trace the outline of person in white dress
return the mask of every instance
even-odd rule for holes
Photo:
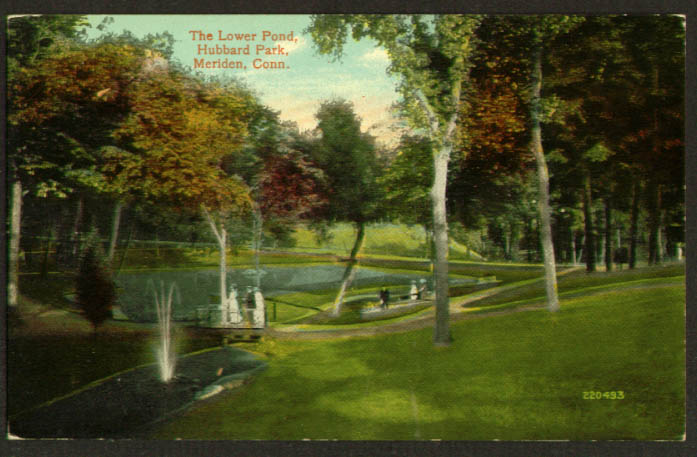
[[[257,286],[254,289],[254,299],[253,322],[253,326],[256,328],[265,328],[265,306],[264,299],[260,290]]]

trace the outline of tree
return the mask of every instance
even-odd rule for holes
[[[84,151],[73,136],[85,122],[75,122],[74,115],[60,116],[66,113],[78,114],[74,109],[89,99],[93,107],[105,101],[94,96],[103,86],[104,80],[99,81],[100,87],[92,93],[87,86],[97,81],[89,73],[79,72],[77,67],[63,64],[71,61],[71,57],[81,53],[75,40],[79,36],[76,27],[87,24],[83,16],[29,16],[13,18],[9,21],[8,36],[8,151],[9,176],[11,181],[8,303],[13,307],[17,305],[17,275],[22,203],[23,196],[30,192],[42,197],[53,194],[63,199],[75,184],[74,177],[69,176],[84,163]],[[81,62],[88,68],[93,63],[102,68],[97,61],[91,61],[83,52]],[[70,99],[61,99],[61,94],[70,93]],[[112,70],[118,71],[123,68],[116,65]]]
[[[428,258],[433,261],[432,230],[432,216],[431,199],[429,193],[433,180],[432,148],[428,140],[422,137],[409,135],[403,135],[397,148],[397,154],[391,162],[385,172],[379,179],[379,184],[384,190],[385,196],[381,204],[381,209],[390,220],[395,220],[407,224],[419,224],[425,229]]]
[[[225,156],[239,150],[247,133],[248,116],[251,103],[249,94],[234,86],[222,86],[214,82],[206,84],[171,70],[153,73],[132,86],[131,101],[135,108],[113,134],[120,147],[111,149],[104,168],[109,185],[119,188],[134,186],[144,198],[178,207],[185,211],[198,212],[208,223],[219,247],[220,295],[222,304],[227,302],[226,270],[227,233],[226,220],[250,209],[249,189],[239,177],[230,176],[223,171],[223,161]]]
[[[454,151],[448,188],[448,206],[452,215],[470,229],[488,226],[490,237],[500,244],[505,258],[516,259],[524,220],[535,218],[528,213],[529,204],[527,179],[531,161],[529,150],[528,114],[520,87],[524,85],[524,76],[515,54],[516,49],[503,40],[499,28],[499,20],[495,17],[486,17],[477,30],[479,44],[470,75],[471,89],[466,97],[469,104],[468,112],[460,117],[459,128],[463,141]]]
[[[373,138],[361,131],[360,119],[354,113],[352,104],[344,100],[331,100],[323,103],[316,114],[318,129],[321,133],[315,153],[314,160],[326,176],[328,204],[324,212],[325,219],[331,223],[335,221],[350,221],[356,226],[356,239],[351,250],[340,288],[334,303],[334,314],[338,315],[341,311],[345,294],[353,280],[357,258],[365,236],[365,224],[377,217],[377,205],[381,195],[377,183],[378,164],[376,158],[376,150]]]
[[[436,251],[435,273],[436,309],[436,324],[434,330],[434,344],[439,345],[450,345],[448,282],[448,243],[446,205],[446,191],[448,164],[454,144],[457,121],[463,107],[461,96],[463,87],[467,88],[467,79],[475,46],[474,33],[481,19],[475,16],[449,15],[423,16],[419,15],[325,15],[313,17],[309,29],[316,46],[321,53],[332,53],[339,59],[350,28],[353,39],[372,38],[386,51],[390,60],[389,72],[400,77],[398,89],[403,98],[403,112],[412,125],[433,143],[434,180],[431,190],[434,235]]]
[[[86,318],[92,324],[95,334],[98,327],[112,315],[112,308],[116,298],[116,288],[109,272],[99,259],[94,245],[89,245],[83,254],[76,282],[76,302]]]
[[[636,73],[629,102],[633,116],[632,129],[626,137],[623,146],[631,150],[634,160],[632,167],[644,183],[646,211],[649,233],[648,260],[650,264],[660,263],[662,250],[660,238],[665,210],[680,213],[684,203],[684,107],[685,31],[684,18],[673,15],[632,17],[628,19],[628,26],[622,37]],[[630,254],[630,267],[636,262],[635,247]],[[633,214],[632,227],[637,224]]]
[[[555,15],[543,16],[504,16],[493,19],[499,22],[498,33],[507,44],[516,49],[513,55],[525,76],[524,83],[520,86],[526,89],[526,97],[529,113],[530,151],[537,165],[538,193],[537,203],[539,216],[539,224],[545,271],[545,286],[548,309],[553,312],[559,311],[556,277],[556,266],[554,246],[552,236],[552,227],[549,184],[549,172],[542,142],[542,124],[550,113],[550,100],[542,98],[543,80],[542,66],[547,54],[555,39],[569,32],[579,23],[583,21],[583,17]]]
[[[548,124],[552,146],[562,153],[564,160],[557,162],[557,173],[564,173],[559,179],[566,186],[577,187],[583,201],[586,243],[585,256],[588,271],[595,271],[596,252],[602,257],[602,250],[593,248],[595,244],[605,246],[604,256],[607,271],[612,268],[613,222],[616,210],[623,208],[631,212],[631,266],[635,265],[641,195],[645,191],[647,208],[654,208],[654,218],[649,210],[649,225],[654,227],[656,241],[663,211],[656,205],[663,193],[651,188],[651,182],[661,182],[660,188],[682,189],[682,120],[682,102],[683,32],[680,18],[655,16],[601,16],[588,17],[556,46],[549,46],[547,90],[556,97],[557,124]],[[658,66],[665,85],[659,90],[655,85]],[[597,238],[599,221],[605,219],[604,235]],[[595,202],[602,203],[604,215],[597,214]]]

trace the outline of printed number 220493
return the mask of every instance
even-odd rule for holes
[[[621,400],[625,398],[625,394],[624,391],[583,391],[583,400],[602,400],[604,399],[609,400]]]

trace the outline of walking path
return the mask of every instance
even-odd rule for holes
[[[297,325],[282,327],[268,328],[265,334],[280,339],[300,339],[305,340],[339,338],[344,338],[358,336],[370,336],[415,330],[433,326],[435,321],[435,312],[432,308],[409,319],[377,325],[357,327],[339,326],[332,328],[312,329],[312,326],[303,326]],[[485,290],[460,300],[450,300],[450,322],[464,321],[540,309],[544,309],[546,305],[544,301],[503,309],[479,310],[475,313],[472,308],[468,308],[464,306],[494,295],[526,285],[544,281],[544,277],[538,280],[525,281],[524,284],[516,283]],[[632,282],[607,285],[614,290],[626,290],[642,288],[653,288],[682,283],[684,281],[664,277],[665,281],[649,284],[642,283],[634,284]],[[607,287],[584,289],[566,294],[566,298],[595,295],[609,292]],[[582,269],[582,267],[573,267],[557,273],[561,276]]]

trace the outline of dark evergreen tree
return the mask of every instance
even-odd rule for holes
[[[82,258],[76,282],[76,300],[85,317],[93,325],[94,331],[112,316],[112,308],[116,298],[116,288],[109,272],[104,266],[100,260],[95,247],[91,245],[86,248]]]

